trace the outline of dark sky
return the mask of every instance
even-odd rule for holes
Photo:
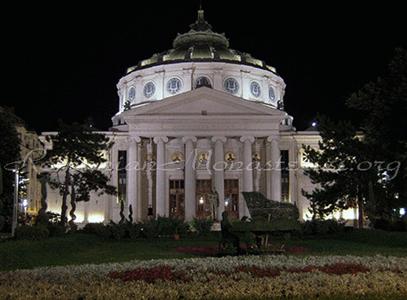
[[[79,121],[92,116],[98,129],[107,129],[111,124],[110,117],[117,112],[118,100],[115,85],[128,67],[136,64],[140,60],[170,48],[176,33],[188,30],[188,25],[195,20],[198,1],[135,1],[135,8],[116,1],[114,6],[105,6],[100,0],[89,7],[75,6],[71,3],[59,6],[45,5],[27,5],[19,2],[12,7],[2,9],[2,22],[3,74],[3,90],[0,105],[15,107],[16,113],[25,120],[29,128],[39,131],[55,130],[58,117],[68,121]],[[287,84],[285,102],[287,111],[293,116],[298,129],[306,128],[318,111],[336,118],[351,118],[350,113],[344,107],[344,102],[351,93],[383,72],[396,46],[407,47],[407,18],[402,4],[393,5],[388,1],[374,6],[370,0],[365,6],[349,3],[327,1],[323,4],[308,1],[300,5],[293,1],[281,5],[276,1],[207,1],[204,2],[205,16],[217,32],[225,32],[231,43],[231,48],[247,52],[275,67]]]

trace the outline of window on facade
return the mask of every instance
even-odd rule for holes
[[[144,96],[147,98],[149,98],[154,95],[155,91],[155,86],[153,82],[148,82],[144,87]]]
[[[254,81],[253,81],[250,86],[250,90],[251,92],[254,97],[259,97],[261,94],[261,88],[259,83]]]
[[[125,202],[126,202],[127,178],[127,172],[126,168],[127,164],[127,151],[118,151],[118,167],[117,171],[118,179],[118,203]]]
[[[170,180],[169,183],[170,190],[169,191],[169,214],[171,218],[175,218],[184,219],[185,215],[185,206],[184,185],[184,180]]]
[[[180,79],[176,78],[172,78],[168,81],[167,86],[167,91],[171,94],[175,94],[180,91],[182,84]]]
[[[289,151],[287,150],[282,150],[281,153],[281,201],[286,202],[290,201],[289,200]]]
[[[236,79],[232,78],[227,78],[224,83],[224,89],[232,94],[236,94],[239,90],[239,84]]]
[[[198,77],[196,81],[195,88],[205,87],[212,88],[211,82],[210,81],[207,77],[203,76],[199,77]]]

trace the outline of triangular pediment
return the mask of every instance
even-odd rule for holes
[[[234,96],[227,93],[204,87],[161,100],[140,105],[124,112],[124,116],[151,115],[200,115],[204,114],[211,115],[223,115],[227,116],[240,115],[263,115],[285,116],[285,112],[276,109],[263,103],[246,100],[239,97]]]

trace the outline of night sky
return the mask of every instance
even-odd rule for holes
[[[198,1],[185,1],[135,1],[136,7],[130,7],[116,1],[114,6],[104,6],[101,1],[95,3],[93,7],[69,6],[24,5],[20,2],[2,12],[3,76],[3,90],[0,105],[14,107],[17,114],[26,121],[28,128],[39,131],[55,130],[58,118],[70,122],[92,117],[97,128],[105,131],[111,124],[111,118],[118,110],[116,84],[127,68],[155,53],[171,48],[172,41],[177,33],[189,30],[188,25],[195,21]],[[354,91],[383,72],[396,47],[407,47],[407,16],[401,3],[391,7],[388,1],[374,7],[370,0],[365,7],[342,3],[336,6],[331,0],[323,4],[312,4],[310,0],[301,5],[293,1],[282,6],[276,1],[270,1],[270,8],[263,7],[268,1],[209,1],[204,1],[205,16],[216,32],[225,32],[231,43],[231,48],[249,53],[275,67],[287,84],[285,103],[287,112],[293,116],[297,130],[306,128],[318,112],[337,118],[353,118],[344,106],[345,99]]]

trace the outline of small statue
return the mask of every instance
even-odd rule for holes
[[[210,204],[211,211],[211,215],[213,220],[216,220],[217,212],[219,205],[219,196],[218,192],[214,189],[212,189],[212,193],[208,195],[208,199]]]

